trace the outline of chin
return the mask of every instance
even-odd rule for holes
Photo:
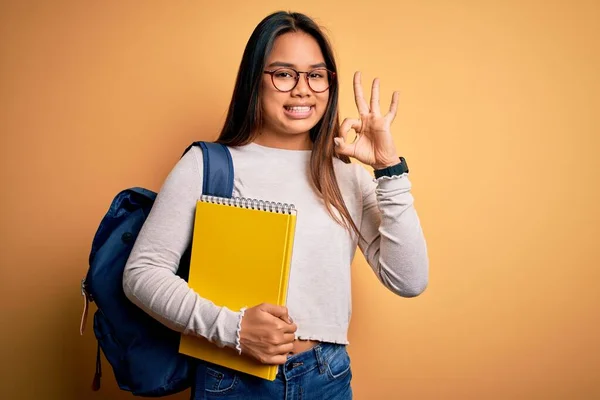
[[[287,122],[283,125],[286,133],[293,134],[303,134],[310,131],[312,129],[317,125],[319,121],[317,120],[315,121],[302,120],[298,121]]]

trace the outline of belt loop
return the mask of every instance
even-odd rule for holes
[[[325,371],[325,361],[322,354],[322,348],[320,344],[317,344],[314,348],[315,355],[320,374],[323,374]]]

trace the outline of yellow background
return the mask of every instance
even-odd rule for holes
[[[242,2],[206,1],[23,1],[3,1],[0,7],[1,257],[0,291],[2,308],[0,390],[4,399],[128,399],[130,394],[118,392],[106,360],[101,392],[89,392],[95,364],[95,342],[90,324],[84,337],[77,335],[81,305],[79,282],[85,273],[91,239],[114,194],[134,184],[157,190],[186,145],[195,140],[214,140],[223,121],[242,51],[254,26],[268,13],[282,8],[307,12],[328,28],[340,67],[342,115],[356,117],[352,94],[352,73],[359,68],[367,80],[380,76],[385,109],[395,88],[401,92],[399,114],[393,128],[398,149],[409,161],[416,200],[431,254],[431,285],[421,297],[406,300],[394,296],[378,283],[360,255],[354,265],[354,313],[350,335],[356,399],[588,399],[600,397],[600,219],[599,206],[600,3],[596,1],[363,1],[331,3],[322,0]]]

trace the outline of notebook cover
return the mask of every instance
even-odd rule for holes
[[[263,303],[268,303],[285,306],[286,300],[296,220],[296,213],[280,213],[202,201],[198,201],[194,224],[190,270],[188,282],[191,288],[201,296],[218,305],[237,311],[244,307],[250,307]],[[238,355],[235,349],[219,347],[205,339],[182,334],[179,349],[181,353],[269,380],[274,380],[279,367],[263,364],[248,356]]]

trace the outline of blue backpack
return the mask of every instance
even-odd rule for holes
[[[95,302],[98,308],[94,315],[93,328],[98,344],[93,390],[99,390],[101,373],[100,348],[112,367],[118,386],[137,396],[160,397],[179,392],[191,386],[195,374],[194,359],[178,353],[180,334],[168,328],[154,319],[127,299],[122,288],[122,278],[125,265],[140,230],[154,203],[156,193],[146,189],[134,187],[124,190],[116,195],[98,228],[92,242],[88,271],[81,288],[84,299],[84,312],[80,332],[84,330],[89,302]],[[202,142],[195,142],[186,148],[184,154],[193,146],[200,146],[203,152],[204,169],[202,193],[230,198],[233,190],[233,165],[229,151],[224,145]],[[190,247],[181,258],[177,275],[187,280],[189,271]]]

